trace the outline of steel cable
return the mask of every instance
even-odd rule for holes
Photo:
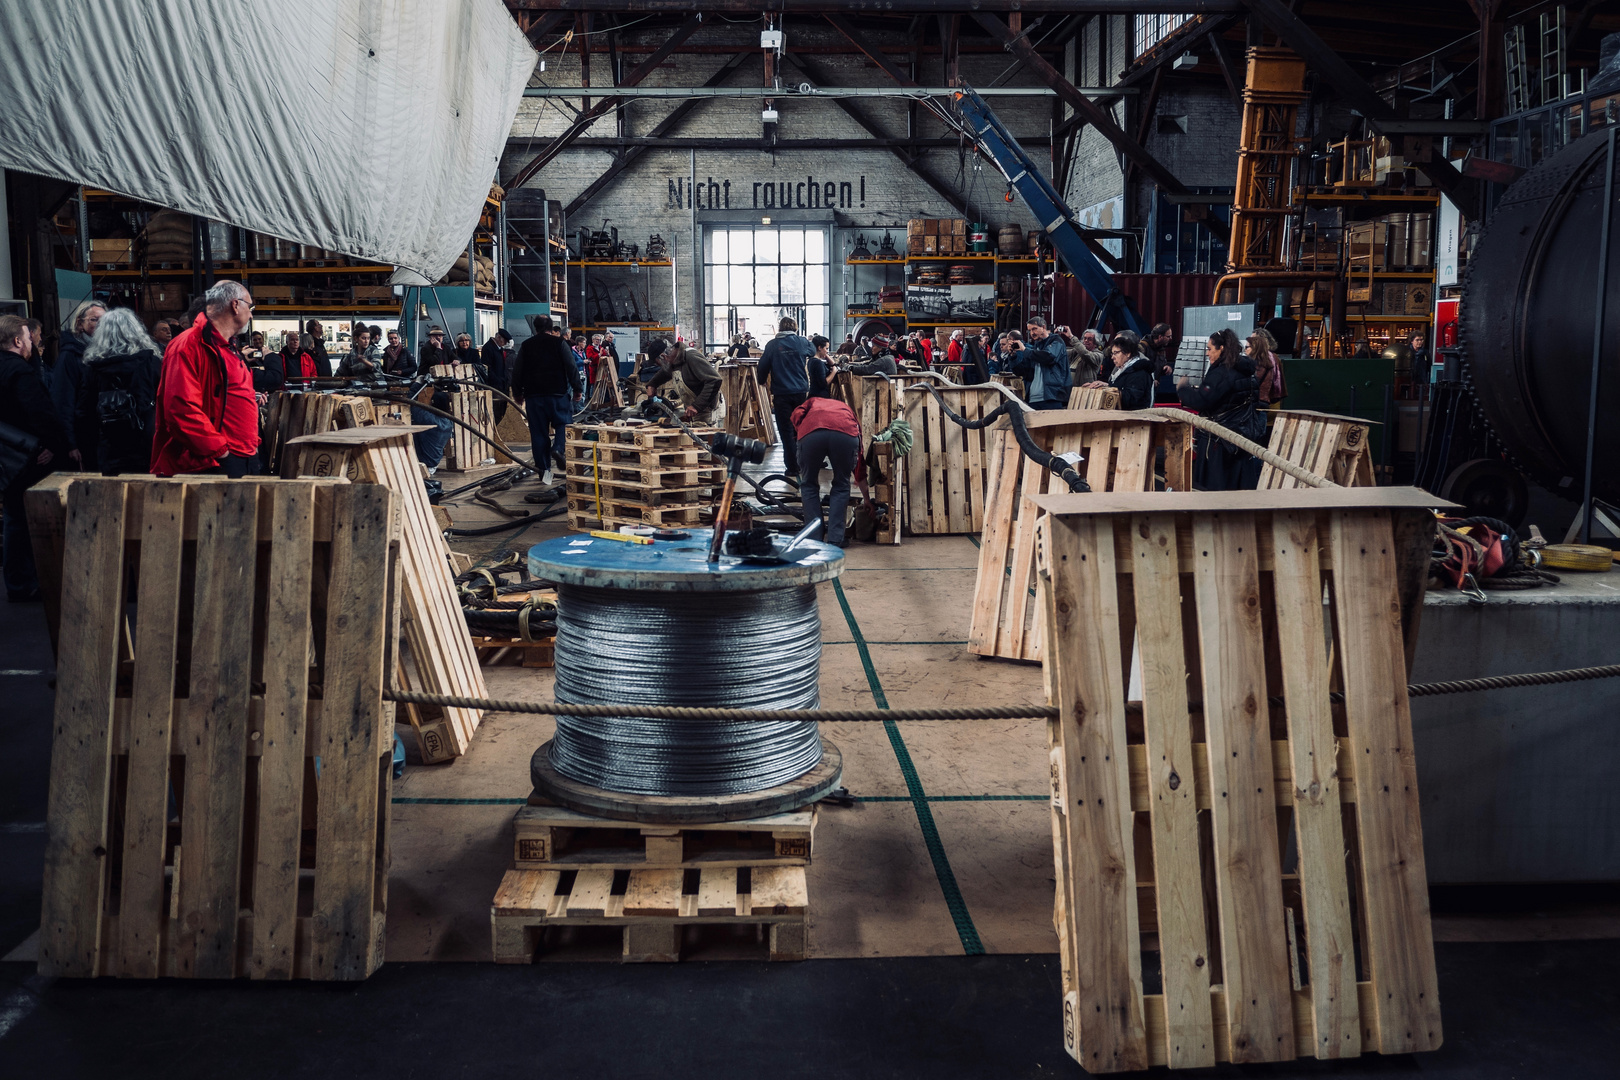
[[[634,711],[637,706],[704,706],[748,710],[807,710],[819,706],[821,624],[813,585],[750,593],[662,593],[563,585],[559,587],[556,658],[557,728],[549,756],[554,768],[569,778],[619,793],[680,796],[738,794],[766,789],[802,776],[822,759],[819,731],[815,722],[776,719],[745,725],[665,719]],[[569,705],[608,706],[613,710],[569,711]]]

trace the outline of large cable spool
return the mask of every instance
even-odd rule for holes
[[[1487,422],[1516,465],[1553,492],[1579,500],[1583,481],[1594,331],[1599,305],[1596,288],[1608,139],[1602,132],[1583,137],[1525,174],[1504,192],[1472,255],[1461,302],[1460,325],[1468,383]],[[1613,421],[1620,409],[1620,267],[1620,242],[1611,244],[1593,483],[1594,496],[1609,502],[1620,502],[1620,426]]]
[[[819,707],[820,621],[814,585],[842,573],[843,555],[836,547],[803,540],[787,561],[725,558],[711,565],[702,539],[645,545],[574,536],[546,541],[529,549],[530,575],[557,583],[556,696],[558,703],[749,709],[814,709]],[[627,820],[696,824],[750,818],[797,809],[834,790],[841,776],[841,755],[812,722],[769,721],[730,723],[642,718],[629,710],[622,716],[603,718],[557,714],[557,734],[534,753],[530,772],[538,792],[558,804],[586,813]]]

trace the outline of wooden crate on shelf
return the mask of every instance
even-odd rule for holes
[[[1042,659],[1042,631],[1033,598],[1035,583],[1035,527],[1041,513],[1033,500],[1036,496],[1064,490],[1061,479],[1025,458],[1009,430],[992,443],[987,486],[988,502],[980,549],[968,650],[978,655],[1035,661]],[[1192,429],[1189,425],[1124,411],[1026,413],[1031,438],[1043,449],[1054,454],[1079,453],[1083,457],[1075,469],[1095,492],[1154,491],[1154,466],[1159,448],[1165,451],[1165,483],[1177,490],[1191,490]]]
[[[1039,540],[1048,696],[1061,714],[1049,727],[1065,1047],[1091,1073],[1177,1068],[1433,1050],[1442,1036],[1406,683],[1434,530],[1433,497],[1416,489],[1335,489],[1284,491],[1044,496]]]
[[[364,979],[382,963],[385,924],[393,709],[382,701],[385,673],[394,662],[401,606],[395,498],[381,485],[305,480],[127,479],[79,478],[67,489],[61,586],[62,620],[38,970],[46,976]]]
[[[1368,438],[1371,422],[1355,418],[1302,410],[1287,410],[1274,413],[1268,449],[1289,462],[1342,486],[1372,486],[1374,482]],[[1262,489],[1293,488],[1303,486],[1299,480],[1263,462],[1258,486]]]

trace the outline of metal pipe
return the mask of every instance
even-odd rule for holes
[[[795,97],[858,98],[936,97],[949,99],[955,91],[947,87],[816,87],[805,81],[800,87],[809,86],[809,90],[787,86],[778,92],[769,87],[731,86],[629,86],[610,88],[589,88],[578,86],[542,86],[525,88],[522,96],[534,98],[577,98],[588,92],[597,98],[662,98],[666,99]],[[1056,91],[1046,86],[1003,86],[976,90],[983,97],[1057,97]],[[1081,87],[1080,92],[1090,98],[1130,96],[1140,93],[1134,87]]]
[[[1597,310],[1594,330],[1582,505],[1582,544],[1590,544],[1593,513],[1593,470],[1601,370],[1602,347],[1607,304],[1607,281],[1611,242],[1617,132],[1620,128],[1613,117],[1608,123],[1607,158],[1602,226],[1597,274]]]

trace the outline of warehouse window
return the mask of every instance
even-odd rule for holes
[[[795,318],[802,334],[827,334],[830,325],[828,237],[824,228],[732,228],[717,226],[708,229],[704,251],[704,330],[707,346],[725,346],[736,333],[747,331],[763,342],[773,335],[782,316]]]
[[[1185,14],[1179,15],[1135,15],[1134,32],[1134,50],[1137,57],[1144,55],[1195,16]]]

